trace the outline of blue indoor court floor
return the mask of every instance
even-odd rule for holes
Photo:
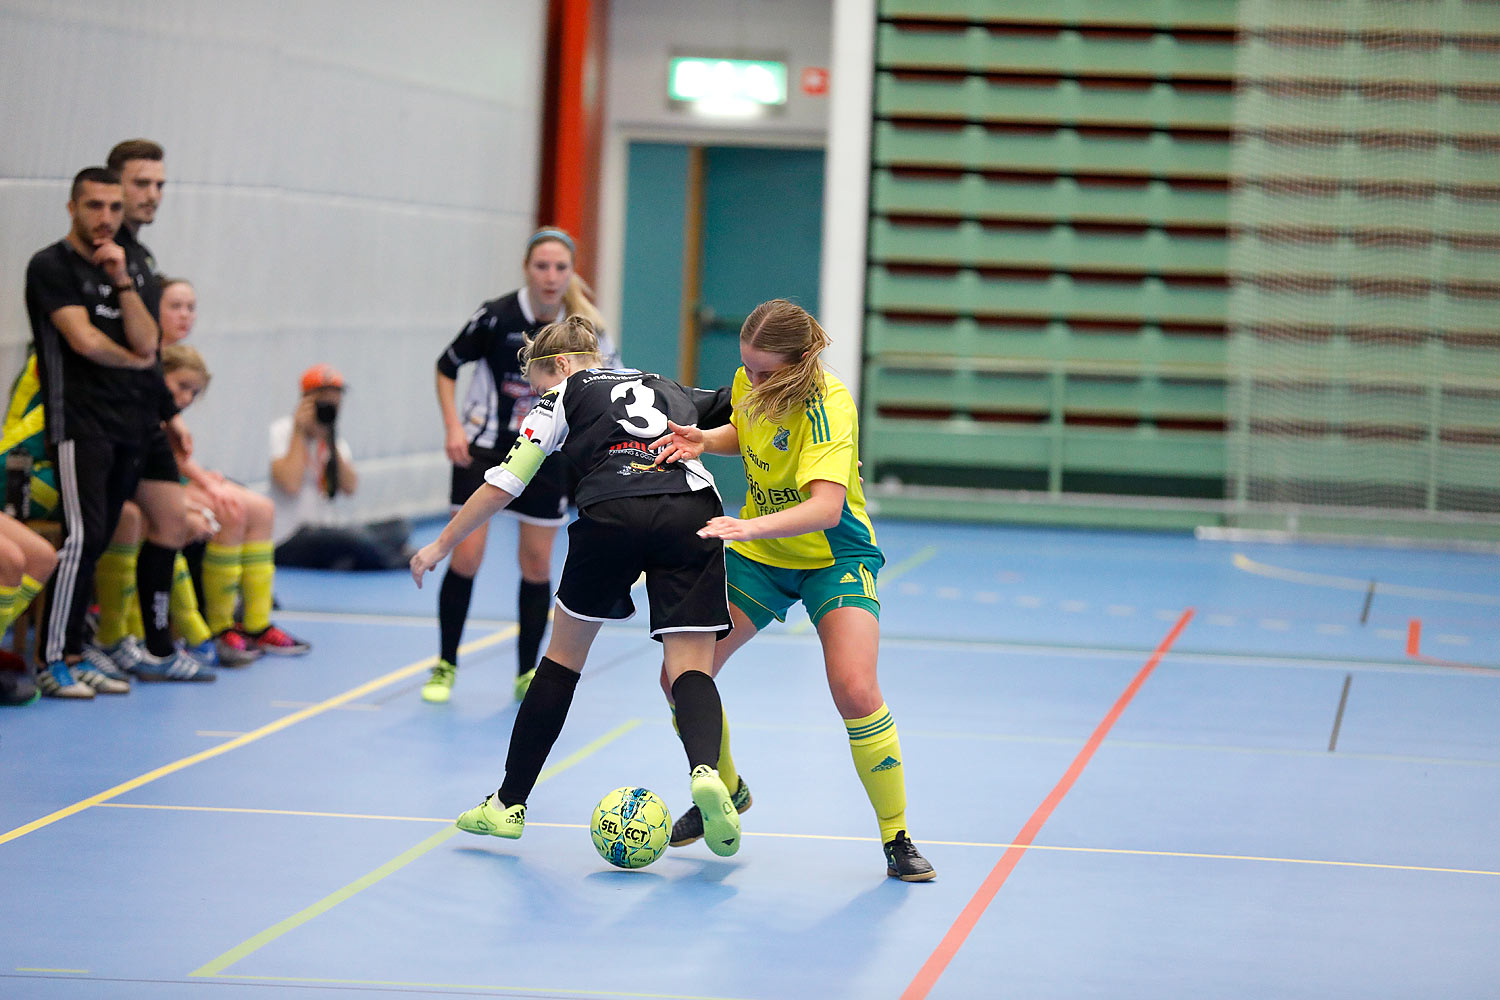
[[[518,842],[458,834],[451,820],[498,785],[514,710],[514,530],[496,523],[451,704],[426,705],[417,693],[436,652],[435,577],[419,592],[405,574],[278,573],[279,623],[314,643],[312,654],[223,672],[215,685],[137,685],[129,695],[0,712],[0,998],[345,998],[357,996],[882,1000],[886,998],[1496,998],[1500,982],[1500,557],[1493,553],[1199,540],[1187,535],[883,522],[881,686],[902,735],[912,836],[939,872],[930,884],[891,880],[805,616],[765,631],[719,677],[740,770],[754,791],[741,852],[724,860],[697,843],[636,872],[613,870],[594,853],[586,825],[601,794],[626,783],[655,788],[675,811],[687,803],[686,765],[656,682],[659,654],[641,619],[602,631]]]

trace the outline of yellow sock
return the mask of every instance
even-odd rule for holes
[[[245,542],[243,546],[242,565],[242,588],[244,608],[243,626],[248,633],[257,634],[270,626],[270,616],[273,592],[274,572],[274,546],[270,540]]]
[[[189,647],[196,647],[213,636],[200,611],[189,568],[183,555],[179,552],[174,559],[174,575],[170,593],[169,614],[172,627]]]
[[[235,605],[241,585],[242,546],[209,542],[206,546],[203,563],[204,612],[209,629],[216,635],[233,626]]]
[[[29,574],[23,573],[22,581],[15,598],[11,621],[22,613],[42,590],[45,585],[42,581],[38,581]]]
[[[730,733],[727,715],[721,707],[722,719],[721,741],[719,757],[716,769],[729,792],[733,795],[738,785],[738,776],[736,767],[732,758],[730,746]],[[680,732],[677,727],[676,707],[671,705],[672,719],[674,731]]]
[[[130,610],[136,604],[136,561],[138,546],[111,543],[98,561],[95,572],[95,585],[100,611],[95,640],[99,646],[107,647],[115,644],[130,631]],[[135,606],[135,618],[139,621],[139,607]]]
[[[139,640],[144,640],[144,628],[136,585],[132,584],[127,593],[125,612],[126,628],[127,633]]]
[[[16,608],[17,598],[19,591],[19,586],[12,586],[0,585],[0,632],[8,627],[20,613]]]
[[[879,821],[882,843],[893,839],[898,831],[907,830],[905,813],[906,799],[903,768],[897,729],[886,705],[882,704],[876,712],[866,717],[845,721],[855,766]]]

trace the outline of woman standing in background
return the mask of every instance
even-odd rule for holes
[[[570,316],[583,316],[598,330],[602,320],[586,285],[573,269],[576,246],[571,236],[559,228],[541,228],[529,238],[523,260],[525,286],[483,304],[440,356],[436,366],[436,391],[444,425],[446,453],[452,464],[450,503],[455,514],[483,483],[486,470],[503,462],[537,397],[523,375],[519,354],[526,337]],[[522,699],[535,669],[551,605],[551,554],[557,531],[565,522],[571,486],[564,458],[551,455],[506,511],[518,521],[517,551],[519,567],[516,699]],[[488,531],[487,520],[456,545],[439,589],[440,655],[421,694],[425,702],[448,702],[458,666],[458,649],[470,604],[474,580],[484,557]],[[461,367],[477,365],[461,410],[456,401],[456,381]],[[601,332],[598,337],[606,366],[617,364],[618,353]]]

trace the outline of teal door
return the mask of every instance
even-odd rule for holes
[[[622,325],[626,363],[708,387],[728,384],[739,366],[738,333],[743,320],[758,303],[773,298],[790,298],[817,315],[820,261],[824,154],[822,150],[632,143],[629,150]],[[746,489],[739,459],[709,457],[708,463],[729,509],[737,508]]]

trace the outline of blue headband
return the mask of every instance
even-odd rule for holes
[[[568,234],[558,229],[548,228],[537,231],[530,239],[527,247],[528,251],[538,243],[545,240],[553,239],[562,243],[569,249],[570,253],[576,253],[574,242]]]

